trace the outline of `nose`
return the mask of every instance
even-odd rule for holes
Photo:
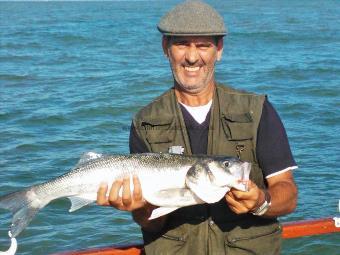
[[[196,46],[193,44],[191,44],[187,49],[185,57],[187,62],[190,64],[194,64],[199,60],[199,56]]]

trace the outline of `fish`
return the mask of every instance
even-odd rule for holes
[[[99,154],[94,152],[84,153],[76,166],[70,171],[56,178],[23,189],[0,197],[0,208],[6,209],[12,212],[12,223],[9,231],[9,235],[13,244],[7,252],[1,254],[11,255],[15,253],[16,237],[26,228],[39,211],[52,201],[61,198],[67,197],[72,202],[69,212],[73,212],[96,201],[97,191],[102,183],[112,184],[115,180],[137,176],[140,181],[143,197],[146,201],[158,207],[151,213],[150,220],[163,216],[182,207],[198,204],[219,202],[232,187],[243,191],[247,190],[246,182],[249,178],[251,163],[241,161],[237,158],[222,156],[190,155],[183,155],[167,153],[147,153],[120,155]]]

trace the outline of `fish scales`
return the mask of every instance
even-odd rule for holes
[[[91,152],[84,155],[74,169],[58,177],[44,183],[35,185],[19,191],[0,197],[0,207],[10,210],[13,215],[11,228],[9,233],[12,245],[9,250],[13,251],[16,244],[15,237],[21,233],[39,211],[51,201],[63,197],[68,197],[71,201],[70,212],[77,210],[95,201],[98,189],[101,183],[106,182],[109,186],[116,180],[136,175],[140,180],[143,196],[146,201],[160,207],[152,211],[151,219],[163,216],[181,207],[203,203],[215,203],[221,199],[231,187],[243,190],[247,188],[238,181],[242,178],[249,179],[250,163],[242,162],[236,158],[226,157],[190,156],[162,153],[148,153],[124,155],[102,155]]]

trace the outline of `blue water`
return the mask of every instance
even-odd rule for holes
[[[82,153],[88,151],[108,153],[128,153],[128,137],[131,118],[142,106],[171,86],[172,78],[168,63],[161,50],[161,38],[156,28],[159,18],[178,1],[115,1],[111,2],[0,2],[0,195],[59,176],[73,167]],[[281,219],[286,221],[338,216],[337,205],[340,198],[340,148],[340,32],[339,28],[340,12],[340,2],[327,0],[276,1],[254,0],[230,1],[208,1],[221,12],[228,24],[229,34],[226,38],[223,59],[217,66],[217,80],[242,89],[267,94],[279,113],[286,127],[292,149],[299,166],[294,175],[299,188],[299,203],[296,212]],[[91,247],[140,242],[141,236],[138,227],[131,219],[130,214],[104,207],[90,206],[71,214],[67,212],[70,203],[65,199],[56,201],[45,207],[18,238],[19,246],[18,254],[45,254]],[[317,236],[284,241],[283,254],[340,254],[340,234]],[[1,209],[0,240],[0,250],[6,249],[9,244],[6,237],[10,219],[9,214]]]

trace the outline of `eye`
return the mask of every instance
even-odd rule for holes
[[[199,43],[195,46],[200,49],[205,50],[209,49],[211,46],[211,44],[209,43]]]
[[[225,161],[223,162],[224,166],[228,168],[230,166],[230,162],[229,161]]]

